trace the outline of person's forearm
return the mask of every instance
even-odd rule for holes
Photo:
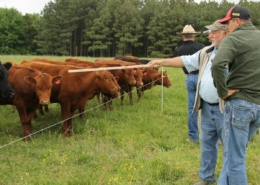
[[[161,66],[172,67],[179,68],[184,67],[184,64],[181,58],[182,57],[175,57],[173,58],[164,59],[154,60],[151,61],[147,64],[154,66]]]

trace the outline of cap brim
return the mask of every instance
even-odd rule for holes
[[[212,31],[219,30],[219,28],[217,28],[217,27],[213,25],[208,25],[210,26],[205,26],[207,29]]]
[[[204,33],[202,34],[208,34],[212,31],[210,30],[206,30],[202,32]]]
[[[230,8],[226,16],[226,17],[223,18],[218,20],[218,22],[223,24],[224,23],[228,21],[232,18],[231,16],[232,12],[235,7],[231,7],[233,8]]]
[[[231,17],[225,17],[225,18],[218,20],[218,22],[223,24],[224,23],[225,23],[231,19]]]

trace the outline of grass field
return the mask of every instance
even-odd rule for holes
[[[155,87],[145,93],[140,102],[136,102],[136,93],[134,93],[134,105],[130,107],[127,95],[123,107],[119,105],[119,99],[113,100],[113,111],[103,111],[95,98],[90,100],[86,106],[86,116],[83,120],[77,117],[73,119],[73,136],[65,139],[61,133],[62,123],[59,104],[51,104],[49,112],[33,121],[33,136],[30,142],[21,142],[21,126],[17,112],[9,105],[0,105],[0,185],[125,185],[129,184],[136,185],[190,185],[199,180],[198,176],[200,156],[200,145],[187,142],[187,105],[185,85],[185,76],[181,69],[164,68],[173,84],[170,88]],[[259,148],[260,144],[259,135],[255,135],[247,150],[247,169],[249,182],[254,185],[260,185],[260,165],[259,160],[260,152]],[[1,56],[1,62],[11,61],[19,63],[24,59],[37,58],[34,56]],[[222,163],[221,158],[224,147],[220,146],[216,175],[219,175]],[[55,57],[45,56],[44,58],[63,60],[69,57]],[[82,58],[93,62],[94,58]]]

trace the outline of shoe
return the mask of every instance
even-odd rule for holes
[[[189,138],[187,138],[186,141],[188,142],[192,142],[196,144],[199,144],[199,140],[193,140]]]
[[[200,180],[200,181],[194,184],[195,185],[212,185],[216,183],[214,182],[210,182],[202,180]]]

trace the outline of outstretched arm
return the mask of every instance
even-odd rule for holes
[[[171,67],[180,68],[184,67],[184,65],[183,61],[181,57],[176,57],[172,58],[164,59],[153,60],[148,63],[148,65],[154,66],[156,67],[160,66],[158,67],[162,66]]]

